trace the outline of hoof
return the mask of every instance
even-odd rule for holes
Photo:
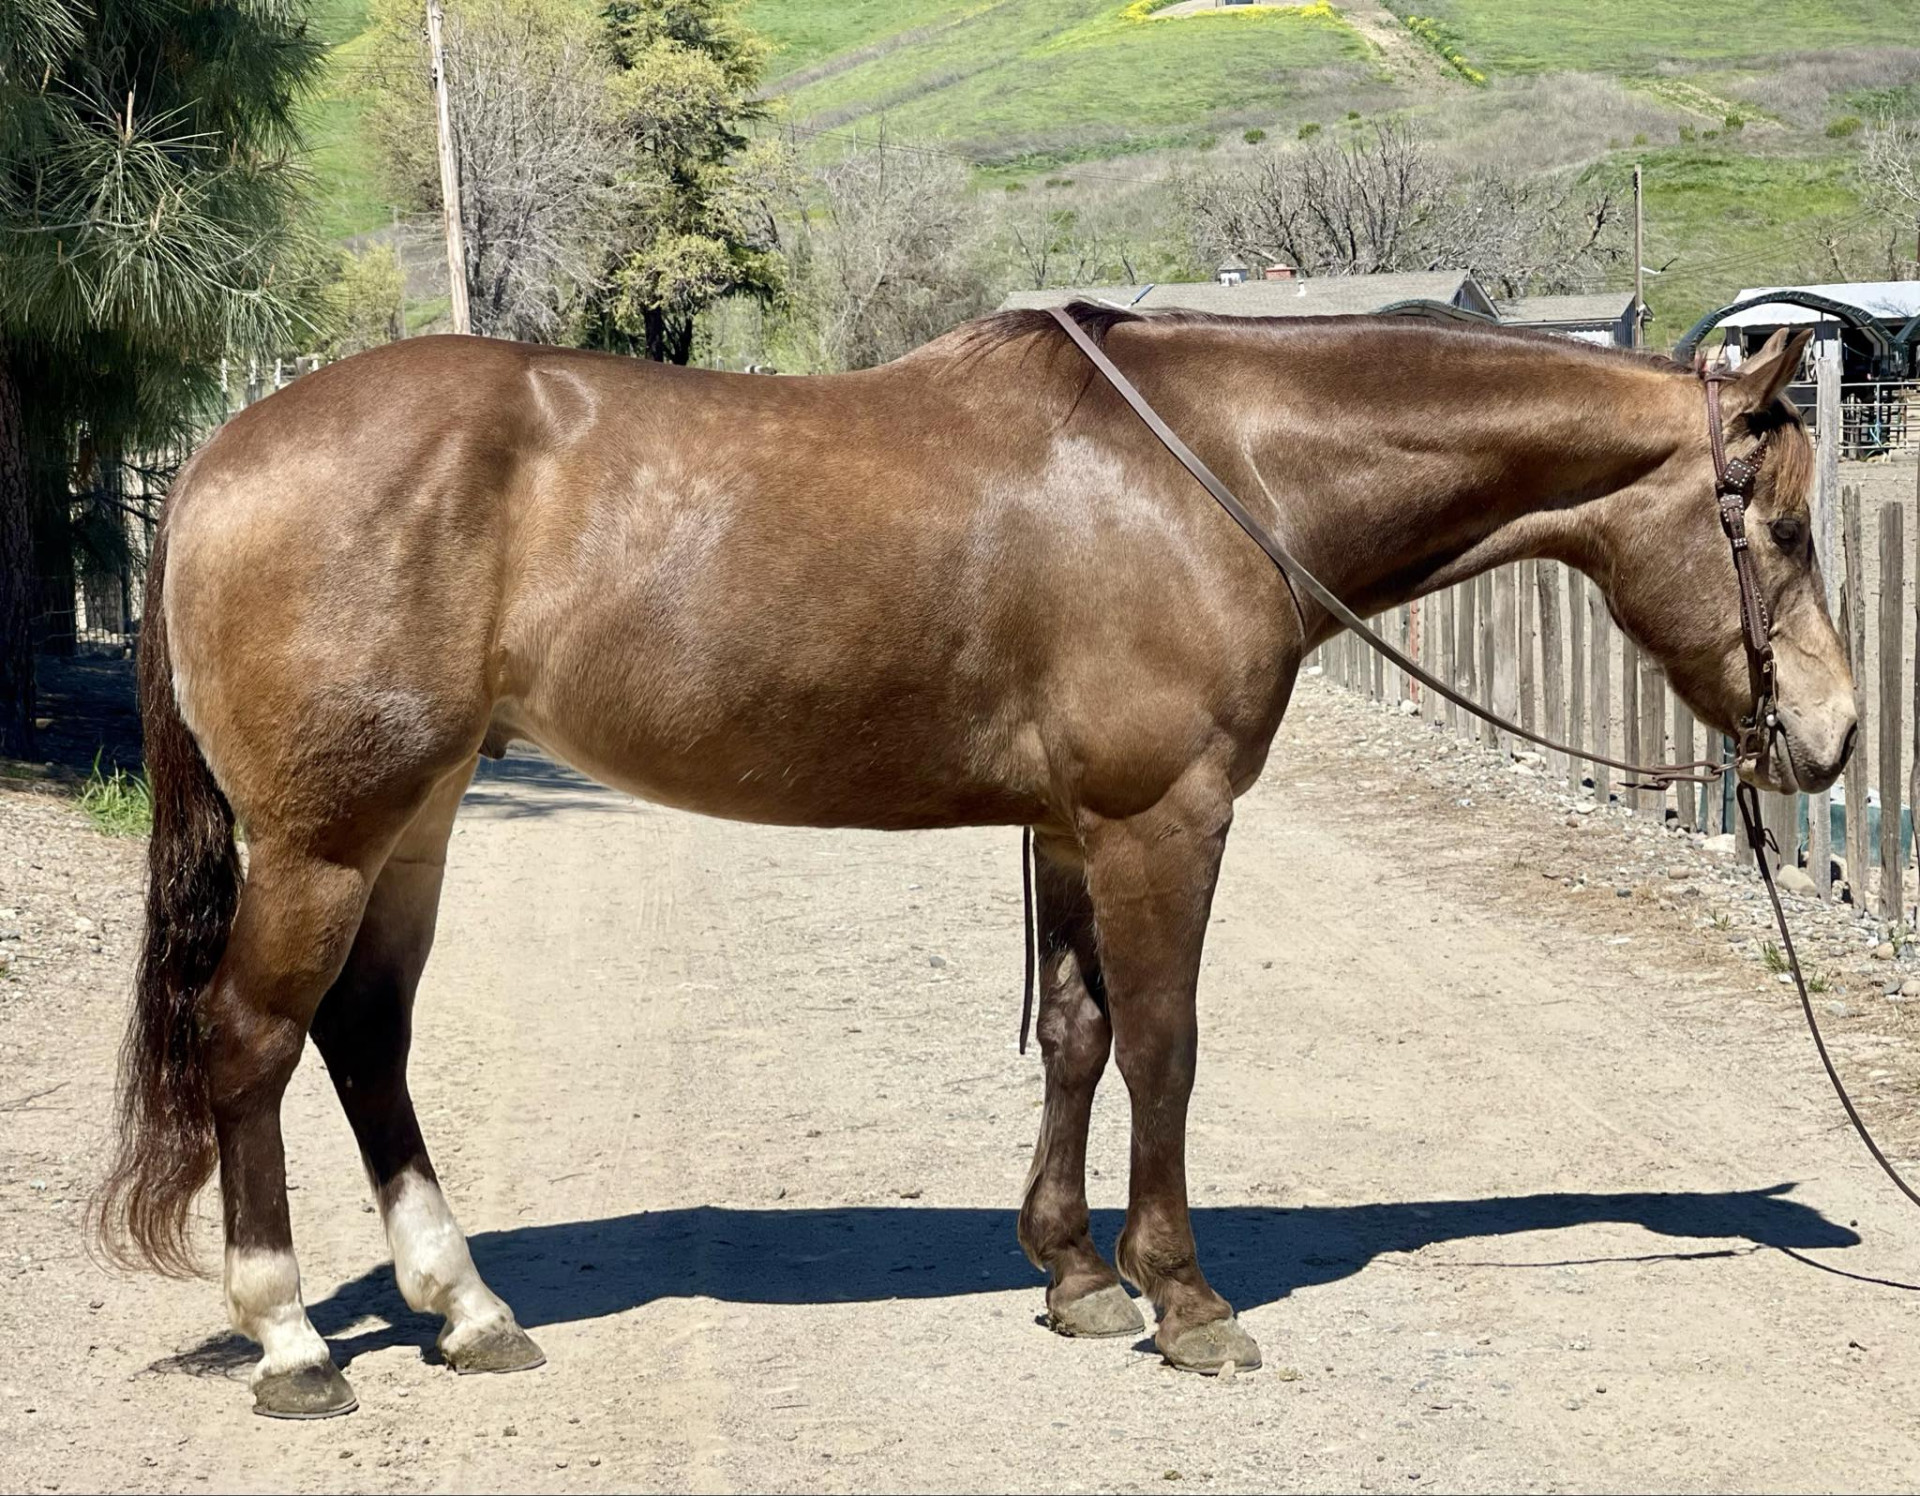
[[[1167,1362],[1178,1369],[1205,1375],[1218,1375],[1231,1363],[1238,1372],[1256,1369],[1262,1364],[1258,1345],[1240,1326],[1236,1318],[1230,1317],[1193,1326],[1179,1333],[1169,1342],[1155,1340]]]
[[[265,1417],[308,1420],[340,1416],[354,1411],[358,1406],[356,1398],[344,1376],[330,1362],[263,1376],[254,1386],[254,1413]]]
[[[532,1370],[545,1364],[545,1356],[534,1341],[515,1323],[508,1321],[486,1326],[467,1336],[460,1336],[443,1329],[438,1344],[445,1361],[459,1374],[504,1373]]]
[[[1137,1335],[1145,1329],[1145,1323],[1139,1308],[1119,1284],[1110,1284],[1081,1297],[1056,1304],[1049,1300],[1047,1318],[1048,1327],[1061,1336],[1079,1338],[1108,1338]]]

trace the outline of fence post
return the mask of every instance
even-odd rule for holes
[[[1501,705],[1499,669],[1497,654],[1499,607],[1495,597],[1495,582],[1493,573],[1482,573],[1477,580],[1479,611],[1479,632],[1478,647],[1481,685],[1483,691],[1482,704],[1490,704],[1497,713]],[[1491,724],[1483,721],[1480,725],[1480,740],[1485,746],[1494,747],[1499,743],[1497,731]]]
[[[1620,715],[1622,730],[1622,758],[1629,763],[1644,763],[1641,741],[1641,716],[1639,708],[1639,650],[1627,634],[1621,633],[1621,687]],[[1644,791],[1628,790],[1623,793],[1623,807],[1639,814]]]
[[[1479,594],[1478,579],[1470,579],[1458,587],[1456,629],[1458,678],[1457,686],[1463,696],[1472,701],[1479,701],[1477,606]],[[1459,715],[1459,732],[1471,741],[1478,729],[1478,719],[1463,711]]]
[[[1567,742],[1564,685],[1562,670],[1562,628],[1558,562],[1544,561],[1535,564],[1535,606],[1539,623],[1540,653],[1541,718],[1545,737]],[[1561,772],[1560,754],[1547,753],[1545,768],[1550,775]]]
[[[1611,621],[1602,589],[1595,583],[1586,588],[1589,613],[1589,644],[1591,707],[1589,721],[1589,746],[1602,756],[1611,756],[1610,647]],[[1594,764],[1592,768],[1596,802],[1604,809],[1610,801],[1610,771],[1605,764]]]
[[[1848,652],[1858,729],[1855,749],[1845,768],[1845,801],[1844,828],[1849,891],[1857,916],[1869,913],[1869,819],[1866,759],[1871,736],[1865,680],[1867,669],[1862,500],[1859,488],[1849,485],[1841,494],[1844,584],[1841,603],[1841,635]]]
[[[1566,571],[1567,593],[1568,652],[1570,669],[1566,703],[1566,742],[1575,749],[1586,748],[1584,724],[1587,707],[1586,610],[1585,579],[1582,573],[1570,567]],[[1580,794],[1587,767],[1580,759],[1572,758],[1567,767],[1569,792],[1576,796]]]
[[[1639,761],[1657,764],[1668,760],[1665,729],[1665,701],[1667,687],[1663,672],[1651,654],[1640,651],[1639,707],[1640,711],[1640,749],[1648,757]],[[1639,792],[1638,807],[1641,814],[1664,824],[1666,793],[1658,788]]]
[[[1902,904],[1900,807],[1902,797],[1900,771],[1902,712],[1901,678],[1903,674],[1904,566],[1903,510],[1898,503],[1887,503],[1880,509],[1880,713],[1880,784],[1881,818],[1879,842],[1881,868],[1879,912],[1888,922],[1899,922]]]
[[[1437,634],[1438,652],[1438,667],[1434,673],[1451,687],[1457,688],[1455,632],[1455,608],[1456,588],[1450,587],[1435,595],[1439,608],[1432,621],[1431,638]],[[1445,724],[1450,731],[1458,731],[1458,707],[1450,700],[1445,700]]]
[[[1537,683],[1535,642],[1537,630],[1537,573],[1541,564],[1532,559],[1523,559],[1516,566],[1517,600],[1517,649],[1518,723],[1530,731],[1538,731]]]
[[[1812,525],[1815,554],[1821,565],[1825,604],[1830,618],[1837,616],[1841,568],[1837,564],[1837,500],[1838,464],[1843,435],[1840,405],[1840,344],[1838,338],[1821,340],[1816,350],[1816,478],[1812,499]],[[1831,794],[1824,790],[1808,797],[1808,860],[1817,895],[1823,900],[1831,898]]]
[[[1367,652],[1370,657],[1370,698],[1378,704],[1386,699],[1385,657],[1378,651],[1368,647]],[[1376,632],[1384,636],[1390,636],[1390,627],[1381,615],[1376,615],[1370,622]]]
[[[1915,540],[1916,546],[1916,599],[1915,604],[1916,656],[1913,691],[1914,752],[1908,786],[1907,803],[1915,815],[1915,867],[1920,870],[1920,520],[1917,520]],[[1916,469],[1916,502],[1920,504],[1920,468]]]
[[[1689,709],[1675,696],[1672,703],[1673,760],[1679,763],[1688,763],[1695,759],[1694,718]],[[1697,829],[1699,822],[1699,786],[1681,781],[1674,786],[1679,825],[1689,831]]]

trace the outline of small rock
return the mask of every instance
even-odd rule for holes
[[[1900,983],[1898,990],[1900,996],[1907,997],[1920,996],[1920,978],[1908,978]]]
[[[1834,1001],[1826,1004],[1826,1009],[1832,1016],[1843,1019],[1851,1016],[1851,1008],[1843,1002]]]
[[[1812,895],[1816,890],[1815,882],[1805,870],[1797,867],[1783,866],[1776,875],[1776,883],[1781,891],[1801,895]]]
[[[1895,947],[1889,942],[1884,942],[1874,948],[1871,954],[1873,959],[1887,961],[1892,960],[1895,955]]]
[[[1632,889],[1624,885],[1616,885],[1614,890],[1616,897],[1624,899],[1632,897]]]
[[[943,968],[948,964],[943,956],[934,955],[929,957],[928,963],[931,968]]]
[[[1410,700],[1404,700],[1399,703],[1398,708],[1399,713],[1404,716],[1418,716],[1420,710],[1417,704]]]
[[[1712,855],[1729,857],[1735,855],[1737,848],[1736,837],[1730,832],[1706,838],[1703,844],[1703,850]]]
[[[1584,816],[1593,814],[1598,808],[1597,803],[1591,799],[1583,799],[1573,804],[1571,808],[1575,814]]]
[[[74,931],[82,933],[88,932],[94,929],[94,922],[83,916],[75,916],[72,922],[72,927]]]

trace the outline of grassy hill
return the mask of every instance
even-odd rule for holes
[[[1241,133],[1254,128],[1276,140],[1401,108],[1421,116],[1431,134],[1480,159],[1575,167],[1617,176],[1636,159],[1646,166],[1649,263],[1667,270],[1649,284],[1658,342],[1677,336],[1696,315],[1745,285],[1773,280],[1867,278],[1886,274],[1885,239],[1865,219],[1851,172],[1857,141],[1847,122],[1887,110],[1920,113],[1920,61],[1912,0],[1341,0],[1209,10],[1141,0],[749,0],[746,18],[776,45],[770,88],[813,151],[828,158],[854,136],[936,145],[978,163],[982,188],[1055,182],[1079,169],[1082,189],[1244,149]],[[333,80],[308,113],[325,232],[341,238],[383,227],[390,220],[359,135],[355,79],[364,66],[366,0],[316,0],[315,26],[337,46]],[[1077,168],[1075,164],[1151,154],[1150,163]]]
[[[1203,143],[1222,127],[1307,113],[1309,104],[1362,93],[1382,79],[1374,49],[1331,5],[1253,6],[1171,17],[1156,16],[1140,0],[996,0],[986,3],[833,6],[825,0],[757,0],[748,16],[781,45],[778,86],[796,117],[813,129],[884,114],[888,129],[906,138],[937,138],[995,162],[1028,156],[1037,162]]]

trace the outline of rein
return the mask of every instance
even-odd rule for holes
[[[1381,637],[1292,556],[1171,428],[1069,312],[1050,307],[1050,314],[1153,434],[1272,561],[1287,586],[1304,632],[1309,632],[1299,596],[1302,591],[1387,660],[1446,699],[1504,732],[1582,760],[1640,776],[1637,788],[1662,789],[1675,782],[1716,783],[1725,775],[1726,766],[1710,761],[1648,766],[1617,760],[1559,743],[1515,724],[1456,691]],[[1720,386],[1728,376],[1718,370],[1703,373],[1717,505],[1739,583],[1743,635],[1754,705],[1741,724],[1740,751],[1759,754],[1778,728],[1771,623],[1754,568],[1744,520],[1757,478],[1757,465],[1745,458],[1728,459],[1721,415]],[[1749,847],[1768,895],[1807,1025],[1827,1076],[1851,1124],[1875,1162],[1910,1201],[1920,1207],[1920,1195],[1898,1172],[1870,1134],[1833,1064],[1816,1019],[1767,854],[1780,851],[1760,820],[1758,791],[1742,780],[1735,793]],[[1032,890],[1032,832],[1023,831],[1023,884],[1026,897],[1027,971],[1019,1050],[1025,1053],[1036,984],[1037,951]]]

